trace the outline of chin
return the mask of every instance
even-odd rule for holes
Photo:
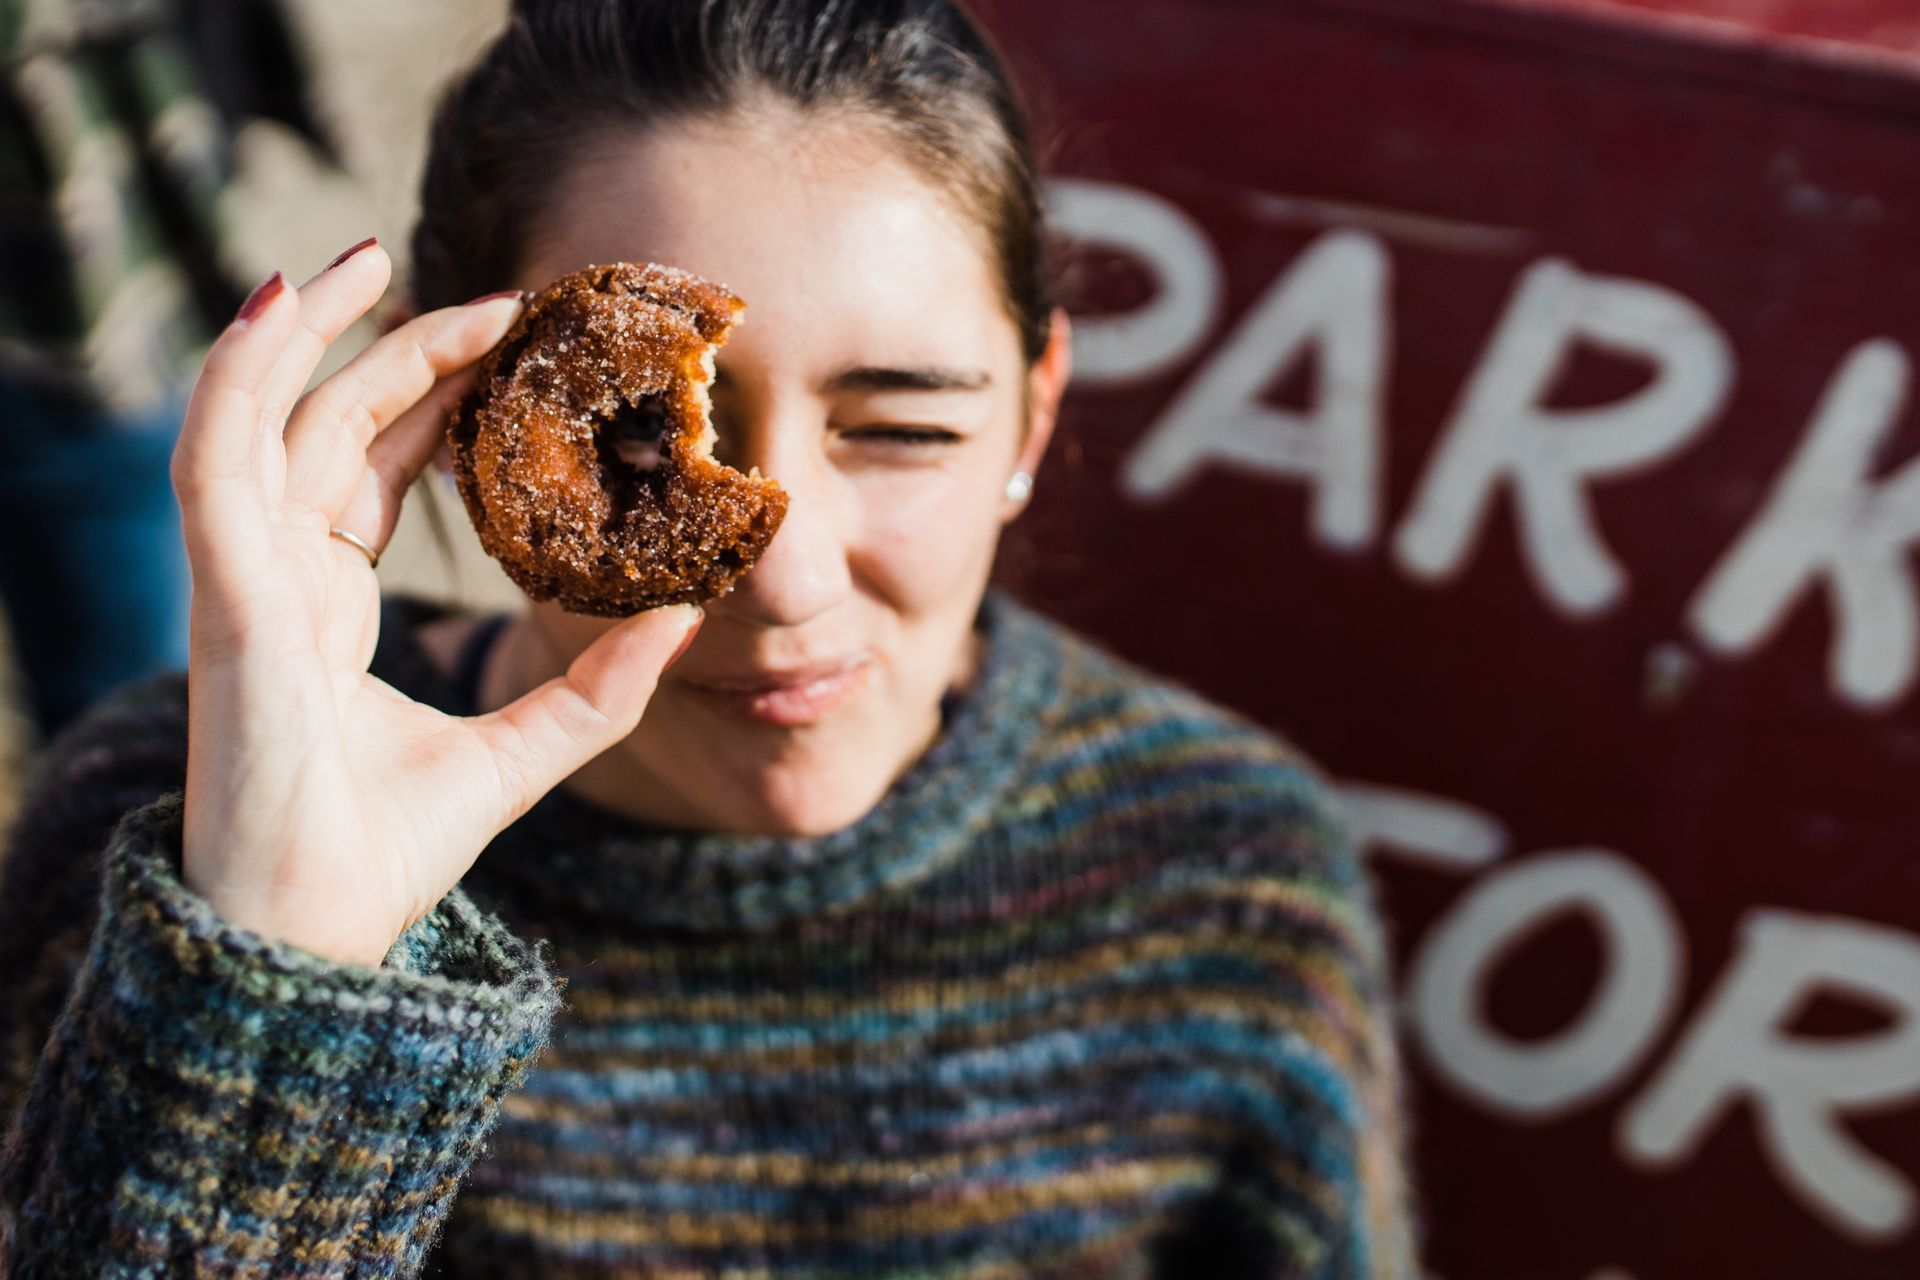
[[[737,814],[735,821],[748,820],[755,834],[786,838],[809,838],[829,835],[856,823],[870,812],[885,793],[886,787],[850,788],[841,780],[826,785],[816,776],[808,779],[783,778],[755,797],[750,816]]]

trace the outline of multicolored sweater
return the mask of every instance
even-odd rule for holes
[[[832,836],[798,839],[663,832],[634,825],[557,790],[494,841],[467,878],[375,968],[337,965],[227,925],[178,879],[186,688],[178,676],[123,689],[56,743],[16,828],[0,894],[0,1114],[15,1118],[0,1171],[0,1274],[28,1277],[848,1277],[1411,1278],[1414,1273],[1381,945],[1362,876],[1310,768],[1257,726],[1138,670],[993,590],[978,615],[984,642],[978,676],[944,705],[944,731],[870,814]],[[411,696],[466,712],[466,694],[432,665],[412,633],[439,608],[390,596],[374,672]]]

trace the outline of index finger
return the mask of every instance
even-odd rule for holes
[[[444,445],[447,416],[476,381],[477,367],[471,365],[437,382],[431,392],[378,435],[367,451],[366,467],[354,495],[336,520],[337,526],[352,531],[378,551],[383,551],[397,524],[401,509],[412,483],[433,458],[436,449]]]
[[[326,514],[337,524],[360,489],[377,438],[412,408],[428,399],[442,380],[471,366],[503,336],[521,309],[519,294],[511,293],[421,315],[383,336],[302,399],[286,432],[288,468],[287,495]]]

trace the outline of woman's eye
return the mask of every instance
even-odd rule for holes
[[[948,444],[957,442],[963,438],[956,433],[942,429],[935,429],[900,427],[870,427],[846,430],[841,433],[845,437],[862,440],[873,439],[902,442],[912,444]]]

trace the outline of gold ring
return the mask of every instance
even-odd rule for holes
[[[377,568],[379,556],[369,545],[353,533],[337,528],[329,528],[330,536],[350,544],[364,554],[371,568]]]

